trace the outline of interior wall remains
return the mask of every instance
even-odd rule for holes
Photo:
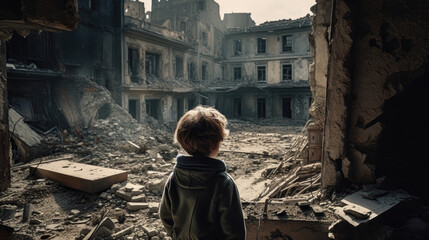
[[[322,187],[340,189],[351,184],[363,184],[374,183],[377,178],[384,178],[386,183],[406,190],[415,195],[428,199],[428,193],[419,187],[425,180],[425,162],[426,156],[424,143],[428,132],[427,120],[422,116],[429,103],[429,99],[423,96],[429,91],[428,80],[428,66],[429,46],[427,42],[427,30],[429,26],[429,19],[426,11],[429,7],[429,2],[396,0],[382,1],[361,1],[357,2],[338,0],[333,5],[331,31],[328,35],[330,50],[328,65],[323,153]],[[329,1],[317,1],[316,16],[329,13]],[[325,42],[316,40],[316,68],[324,53],[318,55],[318,41],[324,50]]]

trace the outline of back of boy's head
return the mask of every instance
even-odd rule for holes
[[[213,107],[208,107],[198,106],[193,109],[185,113],[179,120],[175,133],[175,138],[186,152],[191,155],[198,155],[207,156],[219,146],[220,142],[226,138],[228,134],[228,130],[226,129],[227,121],[226,117]]]

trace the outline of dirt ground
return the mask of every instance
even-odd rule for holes
[[[115,188],[125,187],[126,182],[141,186],[141,194],[148,206],[139,210],[129,210],[127,201],[114,194],[114,187],[104,192],[95,194],[86,193],[64,187],[51,180],[41,179],[31,176],[28,166],[20,165],[12,166],[12,185],[6,192],[0,193],[0,206],[4,209],[1,224],[14,228],[14,239],[81,239],[99,223],[103,216],[107,216],[112,221],[114,226],[107,230],[104,239],[170,239],[164,231],[157,215],[157,204],[161,197],[162,180],[168,176],[174,164],[176,153],[183,153],[173,142],[164,142],[152,144],[142,153],[132,152],[105,144],[98,152],[96,140],[94,144],[78,141],[72,142],[61,152],[39,159],[35,159],[32,163],[63,157],[73,161],[128,171],[128,180]],[[229,174],[237,181],[246,216],[251,217],[261,216],[261,205],[253,205],[252,203],[271,181],[264,177],[281,162],[291,147],[292,142],[302,131],[302,125],[287,126],[283,123],[263,122],[247,122],[235,120],[231,120],[229,125],[230,135],[223,144],[218,158],[226,161]],[[25,206],[30,207],[30,217],[28,221],[22,222]],[[172,132],[166,134],[166,138],[172,137]],[[9,217],[5,217],[7,212],[11,213]]]

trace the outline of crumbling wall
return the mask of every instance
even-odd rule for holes
[[[310,67],[310,87],[313,94],[313,101],[309,111],[312,121],[316,124],[322,126],[325,118],[326,90],[329,53],[329,43],[331,18],[332,0],[318,0],[316,5],[311,8],[314,14],[312,21],[312,31],[309,37],[311,47],[310,48],[314,61]]]
[[[0,41],[0,191],[6,190],[10,183],[11,176],[10,173],[10,143],[9,139],[8,114],[7,88],[6,67],[6,41]]]
[[[396,0],[380,1],[335,1],[332,19],[331,46],[329,58],[326,101],[326,119],[324,128],[323,177],[323,187],[335,186],[340,188],[348,183],[361,184],[373,183],[377,177],[385,177],[385,181],[394,186],[400,187],[422,197],[428,198],[428,193],[418,187],[425,179],[424,163],[427,158],[424,143],[428,132],[427,120],[422,116],[429,103],[428,98],[424,97],[428,90],[428,58],[429,50],[427,30],[429,26],[429,19],[426,11],[429,7],[429,2]]]

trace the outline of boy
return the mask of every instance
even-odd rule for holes
[[[165,185],[159,211],[159,215],[166,230],[174,239],[246,239],[246,232],[241,203],[238,190],[231,176],[226,173],[226,166],[223,161],[216,159],[219,151],[220,144],[228,134],[226,117],[212,107],[198,106],[189,111],[179,120],[175,133],[175,139],[190,156],[178,155],[176,164]]]

